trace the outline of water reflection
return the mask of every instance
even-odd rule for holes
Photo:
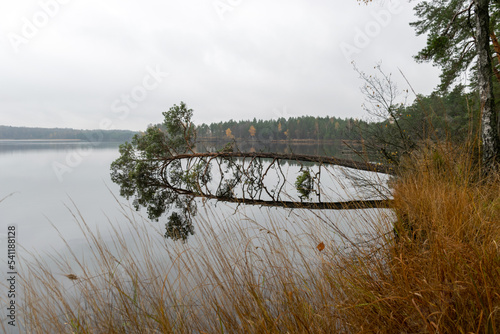
[[[82,159],[81,164],[65,174],[63,182],[58,179],[53,167],[54,162],[65,163],[69,153],[87,148],[92,144],[83,142],[66,142],[0,141],[0,198],[15,193],[0,204],[0,213],[4,224],[17,224],[20,228],[20,243],[31,250],[36,249],[42,251],[51,247],[63,247],[58,234],[54,232],[53,225],[72,243],[83,242],[80,231],[73,228],[74,217],[65,206],[73,201],[90,226],[104,226],[107,221],[126,222],[112,194],[119,195],[119,187],[110,181],[109,169],[110,163],[119,156],[117,143],[102,143],[98,146],[94,146],[92,153]],[[160,218],[162,229],[169,239],[183,240],[183,236],[192,237],[196,229],[195,213],[201,219],[205,218],[203,209],[214,208],[219,202],[215,199],[199,197],[195,200],[191,196],[192,203],[182,202],[180,197],[181,209],[174,210],[180,219],[175,218],[169,222],[170,211],[165,211]],[[321,202],[346,200],[360,197],[359,190],[351,187],[342,169],[331,166],[322,170],[321,179],[322,190],[319,194]],[[276,209],[279,215],[288,215],[293,203],[298,203],[303,207],[320,208],[317,194],[312,193],[309,200],[300,200],[299,195],[294,186],[295,180],[291,176],[284,186],[286,188],[279,200],[282,206]],[[243,204],[256,204],[246,208],[252,212],[265,212],[266,202],[258,200],[257,194],[253,193],[244,196],[244,201],[238,200],[239,196],[226,197],[226,205],[220,205],[218,209],[223,217],[232,216],[237,211],[244,210]],[[254,148],[257,153],[265,148],[279,152],[315,153],[322,152],[335,152],[332,144],[310,145],[299,145],[295,146],[284,144],[261,146],[252,143],[246,148]],[[279,163],[284,173],[298,173],[302,164],[292,161]],[[266,184],[275,186],[279,181],[275,170],[271,169],[266,177]],[[221,150],[226,144],[204,143],[202,147],[212,147],[213,151]],[[270,219],[266,215],[262,214],[259,219]],[[218,176],[219,171],[213,170],[214,175]],[[242,194],[235,188],[235,195]],[[301,215],[309,215],[301,209]],[[341,145],[337,150],[345,150]],[[189,209],[183,213],[182,207]],[[191,198],[185,195],[184,201]],[[332,211],[327,210],[329,215],[333,215]],[[244,189],[251,189],[246,184]],[[272,195],[271,188],[267,188]]]
[[[0,140],[0,154],[3,155],[5,154],[28,153],[28,151],[39,153],[43,151],[65,151],[79,149],[84,149],[90,147],[97,147],[102,149],[109,148],[117,148],[120,143],[112,142],[92,142],[76,140]]]
[[[249,140],[231,144],[234,148],[233,151],[250,152],[269,152],[287,154],[303,154],[344,158],[351,158],[355,156],[352,151],[346,143],[341,141],[315,142],[308,141],[298,142],[270,142],[253,140]],[[222,150],[227,145],[227,141],[204,141],[196,143],[196,152],[214,152]],[[354,143],[352,144],[358,146],[358,144]]]
[[[121,157],[111,165],[111,179],[120,186],[120,194],[128,199],[132,197],[135,210],[146,208],[149,218],[157,220],[168,212],[165,237],[186,242],[189,236],[194,234],[193,218],[197,212],[197,206],[194,198],[199,197],[204,199],[235,203],[239,205],[253,205],[303,209],[352,209],[386,207],[388,203],[380,198],[364,198],[342,197],[333,202],[331,188],[339,184],[338,179],[340,175],[330,161],[328,164],[307,162],[309,158],[299,155],[281,154],[275,152],[289,152],[292,146],[285,144],[275,144],[256,145],[261,143],[252,142],[239,144],[213,146],[213,143],[199,143],[196,150],[209,153],[198,153],[180,154],[159,159],[143,158],[134,151],[131,145],[120,147]],[[341,147],[314,145],[315,151],[303,144],[297,152],[340,152]],[[245,150],[255,152],[258,148],[260,153],[245,154]],[[273,149],[273,154],[264,152]]]

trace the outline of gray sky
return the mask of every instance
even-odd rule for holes
[[[397,69],[402,69],[416,91],[427,95],[437,85],[439,70],[429,64],[417,64],[412,58],[425,44],[425,37],[417,37],[408,23],[414,21],[412,5],[404,1],[390,0],[361,6],[354,0],[333,1],[329,0],[141,0],[18,0],[0,2],[0,124],[16,126],[65,127],[89,129],[107,128],[141,130],[149,124],[162,122],[162,112],[184,100],[193,111],[195,123],[258,118],[266,119],[305,115],[367,118],[361,107],[363,99],[359,89],[362,83],[350,63],[353,59],[359,68],[369,73],[380,60],[384,70],[392,73],[400,89],[408,88]]]

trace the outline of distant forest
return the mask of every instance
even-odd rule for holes
[[[361,123],[366,124],[366,122],[349,119],[342,119],[334,117],[320,117],[304,116],[295,118],[271,120],[255,120],[236,121],[230,120],[225,122],[197,125],[197,136],[199,140],[220,140],[225,141],[234,139],[239,140],[255,139],[259,141],[280,140],[323,140],[346,139],[360,139],[358,128]],[[136,132],[127,130],[79,130],[67,128],[37,128],[4,126],[0,125],[0,139],[21,140],[77,140],[88,141],[102,136],[102,141],[111,142],[121,142],[130,141]]]
[[[473,92],[465,92],[465,86],[457,85],[451,91],[442,93],[435,92],[427,96],[419,95],[411,105],[401,105],[391,106],[392,117],[387,117],[387,113],[378,110],[379,106],[373,106],[372,110],[367,110],[370,121],[350,118],[344,119],[333,117],[314,117],[310,116],[283,118],[272,120],[251,120],[237,121],[231,120],[217,123],[203,124],[197,127],[197,135],[199,139],[224,140],[256,140],[260,141],[277,140],[314,140],[318,141],[331,140],[370,140],[375,138],[379,141],[393,142],[395,136],[404,136],[415,141],[427,139],[432,132],[433,139],[446,139],[456,142],[461,142],[477,130],[479,123],[479,110],[477,94]]]
[[[254,139],[259,141],[280,140],[327,140],[350,139],[361,139],[358,129],[360,124],[366,124],[366,122],[357,120],[350,118],[346,119],[342,119],[334,117],[321,117],[303,116],[301,117],[281,118],[273,120],[256,120],[258,119],[238,121],[231,120],[223,122],[207,124],[203,124],[197,127],[197,135],[199,139],[226,140],[230,139],[241,140]]]
[[[419,96],[412,105],[395,107],[392,113],[392,117],[378,117],[377,112],[368,112],[372,117],[372,121],[361,120],[349,118],[303,116],[270,120],[231,120],[217,123],[203,124],[196,127],[198,141],[244,141],[253,140],[262,142],[273,141],[298,141],[302,140],[313,141],[348,140],[370,140],[375,138],[380,142],[393,142],[395,137],[400,137],[404,132],[404,140],[411,139],[415,141],[428,139],[429,134],[433,133],[433,139],[448,139],[459,143],[476,131],[479,125],[479,112],[477,94],[464,92],[465,88],[458,84],[453,90],[443,93],[435,92],[428,96]],[[93,141],[98,137],[100,141],[113,142],[121,142],[130,141],[137,132],[126,130],[89,130],[34,128],[22,127],[0,126],[0,139],[40,139]],[[153,126],[164,128],[162,124]]]
[[[20,127],[4,126],[0,125],[0,140],[4,139],[17,140],[72,140],[93,141],[97,140],[107,142],[121,142],[130,141],[133,136],[136,132],[128,130],[80,130],[65,128],[40,128]]]

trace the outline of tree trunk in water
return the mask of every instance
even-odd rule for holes
[[[498,135],[498,128],[497,113],[494,106],[494,101],[492,87],[492,69],[489,40],[490,35],[489,30],[489,0],[475,0],[476,24],[476,46],[478,58],[477,66],[478,68],[478,80],[481,106],[482,116],[482,150],[483,166],[485,173],[491,172],[494,168],[500,156],[499,152],[500,142]]]

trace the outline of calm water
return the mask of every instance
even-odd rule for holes
[[[115,197],[122,203],[129,204],[125,199],[119,197],[119,187],[110,181],[109,166],[118,156],[118,143],[102,143],[94,146],[88,143],[75,142],[19,141],[2,141],[0,145],[0,199],[8,196],[0,205],[0,216],[1,220],[0,235],[4,241],[8,225],[18,225],[18,237],[17,242],[28,250],[42,252],[52,248],[58,249],[63,245],[54,227],[58,230],[65,239],[74,243],[83,242],[81,233],[74,223],[73,213],[78,209],[90,226],[106,226],[108,220],[119,223],[123,218]],[[257,147],[256,150],[271,150],[282,153],[292,151],[296,153],[323,154],[340,153],[342,148],[319,145],[301,145],[294,147],[282,144],[269,147]],[[330,181],[327,188],[334,200],[342,200],[343,196],[352,197],[358,191],[345,185],[349,183],[344,178],[341,185],[335,185],[335,180]],[[225,216],[235,213],[235,205],[219,203],[217,207]],[[252,215],[258,218],[266,216],[259,207],[248,207]],[[290,214],[286,209],[276,209],[277,216]],[[160,220],[158,227],[164,226],[164,221]],[[215,207],[215,201],[208,204]]]
[[[74,201],[80,211],[84,213],[88,224],[95,225],[102,223],[105,218],[104,212],[110,217],[116,216],[116,204],[112,194],[118,194],[118,188],[109,180],[109,164],[118,157],[117,144],[101,144],[95,147],[86,143],[66,142],[49,143],[45,142],[2,142],[0,146],[0,198],[8,196],[0,205],[0,215],[2,222],[0,233],[6,233],[6,225],[18,225],[18,243],[31,250],[43,251],[51,247],[58,248],[60,242],[52,224],[59,229],[64,236],[70,240],[80,238],[72,223],[74,219],[66,206],[72,207],[71,201]]]
[[[0,204],[0,255],[1,273],[0,277],[4,282],[6,273],[7,226],[16,225],[18,246],[18,256],[28,259],[31,253],[40,254],[53,254],[55,250],[64,256],[66,248],[61,236],[75,249],[84,251],[86,242],[73,216],[79,209],[88,225],[94,230],[99,227],[105,241],[110,228],[109,221],[127,230],[128,224],[118,203],[129,206],[129,202],[119,196],[119,187],[110,181],[109,169],[110,163],[119,156],[117,144],[103,143],[94,146],[88,143],[75,142],[19,141],[0,141],[0,199],[5,198]],[[268,224],[270,220],[278,221],[288,233],[296,228],[306,220],[327,221],[336,226],[331,230],[333,235],[336,228],[353,225],[353,221],[358,223],[357,232],[362,231],[366,215],[377,215],[382,211],[372,210],[343,211],[325,210],[312,212],[305,210],[295,210],[280,208],[268,208],[256,206],[247,206],[196,199],[198,213],[193,222],[195,234],[189,237],[188,242],[193,248],[207,242],[197,230],[197,220],[202,220],[214,226],[237,223],[246,228],[245,223],[252,234],[251,229]],[[329,193],[331,201],[354,198],[360,194],[359,190],[352,187],[340,170],[332,167],[331,174],[336,177],[325,182],[325,191]],[[318,154],[341,154],[341,148],[317,145],[302,145],[295,147],[282,144],[271,147],[249,147],[245,149],[264,150],[272,150],[279,153]],[[159,231],[164,231],[166,218],[162,216],[158,222],[152,222],[151,227]],[[289,164],[283,167],[287,170],[298,169],[297,165]],[[170,240],[163,240],[174,247],[177,242]],[[5,320],[3,312],[0,319]],[[308,245],[314,251],[314,245]],[[157,233],[158,238],[164,239]]]

